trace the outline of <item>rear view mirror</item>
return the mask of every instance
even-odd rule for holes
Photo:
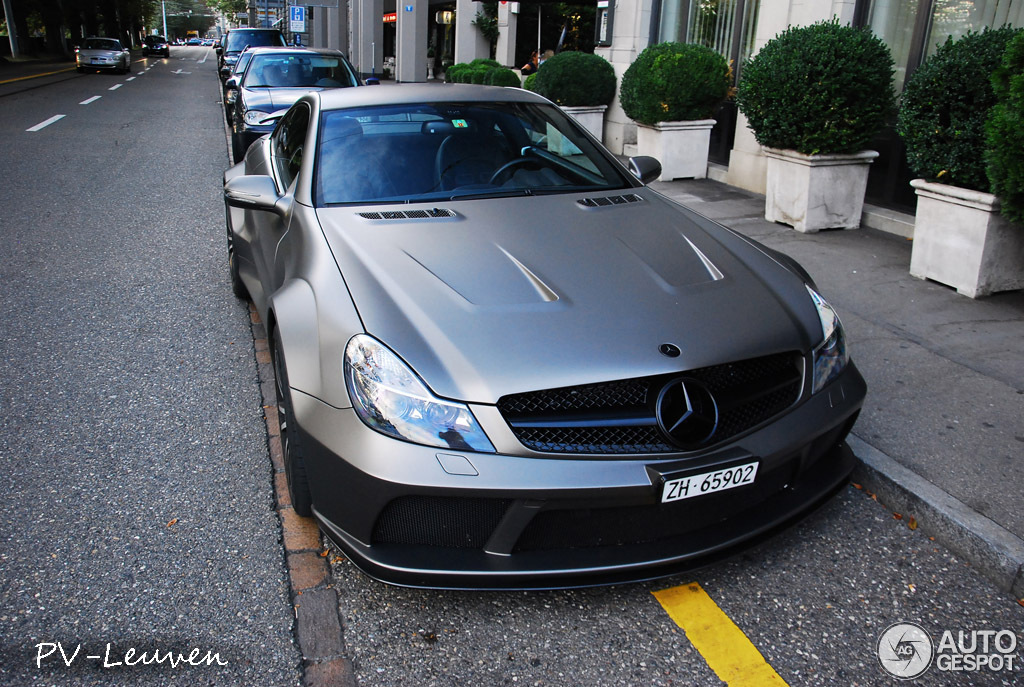
[[[270,176],[262,175],[242,175],[231,179],[224,185],[224,196],[228,205],[243,209],[268,211],[278,213],[279,211],[277,204],[280,199],[274,181]]]
[[[227,79],[224,85],[225,90],[237,90],[239,86],[238,80],[238,76],[234,76]],[[230,73],[230,69],[228,69],[228,73]]]
[[[649,156],[638,156],[629,158],[628,165],[628,169],[634,176],[645,184],[655,180],[661,175],[662,167],[658,160]]]

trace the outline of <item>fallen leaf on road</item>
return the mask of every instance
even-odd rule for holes
[[[895,520],[902,520],[903,516],[902,514],[898,513],[894,513],[893,515]]]
[[[914,517],[910,517],[908,524],[908,527],[912,530],[916,530],[918,526],[918,523]]]
[[[179,521],[176,517],[168,522],[166,526],[169,528],[173,526]]]

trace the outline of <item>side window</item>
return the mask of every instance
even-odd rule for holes
[[[300,105],[288,112],[275,130],[272,136],[272,149],[274,165],[283,190],[287,189],[298,174],[302,161],[307,133],[309,118],[309,110],[307,105]]]

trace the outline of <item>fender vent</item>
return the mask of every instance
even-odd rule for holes
[[[585,207],[605,207],[615,205],[620,205],[638,202],[642,202],[644,198],[635,194],[629,194],[625,195],[621,195],[602,197],[586,198],[578,200],[577,203]]]
[[[417,219],[440,218],[449,218],[457,216],[455,212],[447,209],[434,208],[429,210],[393,211],[371,212],[363,212],[357,213],[361,218],[372,220],[394,220]]]

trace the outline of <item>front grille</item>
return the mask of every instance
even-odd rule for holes
[[[698,532],[728,517],[751,517],[738,514],[742,511],[749,511],[784,487],[794,474],[799,459],[791,457],[778,469],[759,474],[756,489],[753,485],[681,501],[622,507],[559,509],[544,510],[535,516],[518,539],[514,552],[543,550],[579,549],[610,546],[629,546],[661,541]]]
[[[669,382],[680,377],[695,379],[705,385],[714,397],[719,409],[719,425],[703,449],[724,442],[769,420],[795,403],[799,399],[802,382],[802,357],[797,353],[783,353],[770,356],[664,375],[524,393],[502,397],[496,405],[519,441],[532,450],[549,453],[619,454],[667,453],[680,451],[658,427],[655,407],[660,390]]]
[[[421,545],[456,548],[483,548],[512,501],[507,499],[469,498],[422,496],[406,496],[390,501],[376,521],[372,537],[372,544],[383,544]]]

